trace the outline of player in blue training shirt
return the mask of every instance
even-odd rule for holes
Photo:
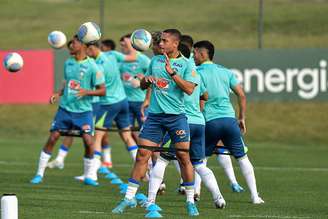
[[[31,181],[32,184],[38,184],[42,182],[46,166],[51,156],[51,154],[56,143],[60,136],[60,130],[80,130],[83,140],[85,146],[84,171],[85,178],[83,183],[90,185],[97,185],[96,180],[95,182],[96,177],[93,173],[94,160],[93,157],[94,153],[92,143],[93,128],[92,107],[91,102],[93,96],[104,96],[106,92],[103,73],[99,69],[93,59],[88,58],[86,54],[86,45],[79,41],[76,35],[74,36],[71,47],[74,54],[74,57],[69,58],[65,63],[64,68],[64,75],[65,85],[58,95],[56,95],[51,98],[51,102],[53,102],[60,96],[59,108],[51,126],[50,135],[41,153],[37,173],[35,177]]]
[[[231,153],[237,160],[240,166],[242,174],[245,176],[246,182],[251,193],[251,199],[253,204],[261,204],[265,202],[259,197],[257,190],[256,181],[253,167],[250,162],[246,153],[247,151],[242,136],[246,131],[245,119],[246,109],[246,97],[242,88],[233,73],[229,70],[212,62],[214,54],[214,47],[212,43],[208,41],[200,41],[194,44],[194,57],[197,67],[197,71],[200,75],[208,93],[208,99],[204,107],[204,114],[206,122],[206,136],[205,140],[206,144],[206,156],[210,156],[213,152],[218,142],[221,140]],[[235,117],[235,112],[230,99],[230,89],[238,96],[239,113],[238,120]]]

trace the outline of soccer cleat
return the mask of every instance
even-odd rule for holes
[[[124,184],[119,185],[120,192],[121,194],[125,194],[127,191],[128,185],[123,183]]]
[[[231,183],[231,188],[233,192],[239,193],[244,192],[244,189],[237,183],[233,183],[232,185]]]
[[[83,176],[85,175],[80,175],[82,176],[75,176],[74,179],[78,181],[83,182],[85,177]]]
[[[87,185],[93,186],[97,186],[100,184],[98,182],[90,178],[84,178],[84,184]]]
[[[200,202],[200,195],[196,193],[194,195],[194,201],[198,202],[199,200]]]
[[[40,184],[42,181],[43,177],[41,175],[37,175],[35,176],[34,176],[32,180],[29,182],[32,184]]]
[[[115,173],[111,172],[104,177],[107,179],[112,180],[118,178],[118,177]]]
[[[180,186],[177,190],[178,193],[182,195],[185,195],[185,187],[184,186]]]
[[[127,207],[131,208],[135,208],[137,204],[136,200],[134,199],[136,198],[131,199],[131,200],[124,198],[112,211],[112,213],[117,214],[122,214]]]
[[[146,207],[146,210],[149,211],[162,211],[162,210],[157,204],[153,203],[152,203]]]
[[[111,179],[111,184],[115,185],[119,185],[123,184],[123,181],[121,179],[117,178],[112,180]]]
[[[199,214],[198,210],[195,203],[193,203],[188,201],[186,204],[187,211],[189,216],[198,216]]]
[[[214,203],[216,207],[217,208],[222,209],[226,207],[226,203],[223,197],[221,196],[216,200],[215,199]]]
[[[265,203],[263,199],[261,197],[257,196],[258,197],[252,198],[252,203],[255,204],[264,204]]]
[[[106,168],[108,167],[102,166],[98,169],[98,173],[101,174],[102,174],[106,175],[110,173],[110,171]]]
[[[160,195],[164,195],[166,188],[166,186],[164,182],[162,182],[158,190],[157,194]]]
[[[51,169],[56,168],[60,169],[64,169],[64,162],[61,162],[55,159],[55,160],[52,161],[47,164],[47,167]]]
[[[141,203],[144,201],[147,201],[147,197],[142,193],[137,193],[135,197],[138,202]]]
[[[162,218],[162,216],[159,212],[155,211],[152,211],[148,212],[145,216],[145,218]]]

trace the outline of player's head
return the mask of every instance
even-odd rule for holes
[[[101,50],[100,49],[100,44],[97,40],[97,42],[95,42],[87,44],[87,55],[93,58],[96,58],[99,54]]]
[[[194,47],[194,58],[196,65],[199,65],[206,61],[213,60],[214,54],[214,50],[215,50],[214,46],[210,41],[204,40],[202,41],[196,42],[193,47]]]
[[[67,43],[67,49],[69,50],[69,54],[72,55],[74,55],[74,53],[72,49],[72,40],[69,40]]]
[[[70,47],[71,47],[70,53],[74,54],[74,55],[80,52],[85,52],[86,50],[86,45],[84,44],[79,40],[77,35],[74,35],[72,39],[72,42]]]
[[[182,35],[181,37],[181,41],[180,43],[187,45],[190,51],[193,47],[193,42],[194,44],[193,38],[189,35]]]
[[[129,43],[131,44],[130,40],[131,34],[130,32],[129,34],[123,35],[120,39],[120,44],[122,53],[127,54],[129,53],[129,45],[126,44]]]
[[[184,57],[189,58],[190,56],[190,52],[191,52],[189,48],[186,44],[180,43],[178,47],[179,50]]]
[[[162,32],[158,31],[154,32],[152,34],[152,50],[154,55],[158,55],[162,54],[162,52],[160,46],[159,46],[161,39]]]
[[[178,51],[178,47],[181,39],[181,34],[179,30],[175,29],[167,29],[162,32],[160,44],[159,44],[161,49],[163,53],[170,53]]]
[[[101,47],[100,45],[101,50],[105,52],[105,51],[109,51],[114,50],[116,49],[116,45],[114,41],[111,39],[106,39],[102,41],[101,42]]]

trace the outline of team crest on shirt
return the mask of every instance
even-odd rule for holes
[[[169,81],[164,78],[160,78],[156,80],[156,86],[161,89],[168,89],[169,87]]]
[[[79,81],[71,80],[70,80],[68,84],[69,88],[72,90],[79,90],[80,88],[80,82]]]

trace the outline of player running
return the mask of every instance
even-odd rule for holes
[[[200,75],[208,93],[209,98],[204,107],[204,114],[206,122],[206,136],[205,140],[206,144],[206,156],[212,155],[214,149],[219,141],[221,139],[223,143],[237,160],[241,169],[241,171],[246,180],[246,182],[251,193],[251,199],[253,204],[261,204],[265,202],[258,195],[255,176],[253,167],[248,158],[242,136],[246,131],[245,119],[246,107],[246,97],[242,88],[232,72],[222,66],[217,65],[212,62],[214,54],[214,47],[212,43],[208,41],[200,41],[194,44],[194,59],[197,66],[197,71]],[[239,119],[235,119],[235,113],[229,97],[230,89],[237,95],[239,107]]]
[[[91,104],[92,96],[104,96],[106,92],[103,73],[99,69],[94,61],[86,56],[86,46],[78,40],[77,36],[74,36],[71,47],[75,55],[66,61],[64,67],[64,73],[65,85],[59,94],[55,94],[51,99],[52,103],[61,96],[58,110],[51,126],[50,135],[40,155],[38,167],[36,175],[31,181],[32,184],[38,184],[42,182],[46,167],[54,147],[61,134],[60,135],[60,130],[69,130],[76,129],[81,131],[81,133],[85,148],[84,163],[84,174],[85,176],[84,183],[88,185],[94,185],[96,177],[93,173],[94,154],[92,137],[93,133],[93,129],[92,108]]]
[[[177,151],[176,154],[181,166],[181,173],[186,191],[187,200],[186,205],[189,216],[199,215],[197,208],[194,202],[193,173],[193,169],[188,152],[190,143],[190,132],[183,103],[184,93],[191,95],[194,89],[197,84],[196,75],[187,59],[182,56],[178,50],[181,34],[177,29],[166,29],[162,35],[160,45],[164,55],[153,56],[146,76],[141,82],[141,87],[145,89],[151,86],[152,90],[148,116],[141,131],[139,138],[139,148],[136,161],[129,180],[127,191],[124,198],[112,212],[117,214],[122,213],[128,207],[136,207],[135,195],[139,187],[141,178],[144,177],[147,170],[148,161],[152,153],[152,149],[159,147],[165,133],[168,132]]]

